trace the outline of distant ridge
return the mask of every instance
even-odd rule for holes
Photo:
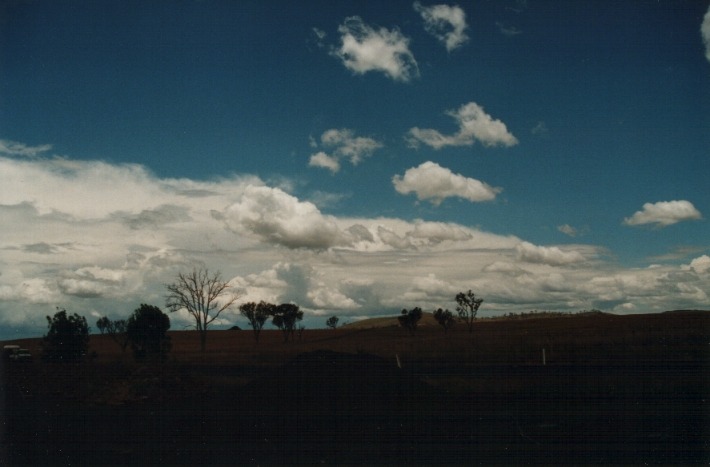
[[[546,312],[544,311],[523,313],[511,316],[480,317],[476,319],[482,321],[521,319],[566,318],[568,317],[599,316],[620,316],[613,313],[604,312],[597,310],[589,310],[591,311],[565,312]],[[399,327],[398,316],[385,316],[365,319],[342,325],[341,328],[354,330],[357,329],[370,329],[394,327]],[[438,326],[437,322],[434,318],[432,313],[428,312],[424,312],[418,326]],[[655,313],[647,313],[651,314],[700,313],[710,313],[710,310],[684,309],[678,309]]]
[[[377,328],[398,327],[399,325],[398,316],[389,316],[387,317],[379,317],[366,319],[346,324],[340,327],[347,329],[368,329]],[[434,318],[432,313],[424,312],[418,326],[437,326],[438,324]]]
[[[679,309],[677,310],[671,310],[663,312],[663,313],[667,314],[680,313],[710,313],[710,310],[687,309]]]

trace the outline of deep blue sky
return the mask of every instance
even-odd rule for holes
[[[117,170],[132,163],[157,184],[177,178],[187,184],[216,183],[249,177],[299,203],[314,202],[319,214],[345,225],[354,218],[375,233],[375,219],[440,222],[530,243],[537,256],[501,245],[502,262],[591,269],[585,279],[657,266],[697,271],[688,265],[709,252],[710,191],[707,180],[710,139],[710,65],[700,28],[709,3],[697,1],[472,1],[446,5],[465,14],[465,37],[447,50],[441,35],[454,29],[444,18],[439,31],[426,24],[430,3],[355,1],[41,1],[5,2],[0,8],[0,134],[7,163],[53,175],[61,193],[36,190],[36,176],[13,188],[0,188],[0,206],[11,207],[29,203],[44,212],[66,213],[61,200],[63,191],[75,189],[91,202],[93,185],[80,177],[82,164],[101,164]],[[8,305],[24,300],[16,289],[26,282],[88,267],[119,268],[98,258],[70,264],[49,257],[25,258],[0,256],[7,272],[0,279]],[[319,314],[338,308],[313,299],[319,269],[305,252],[312,244],[283,242],[248,226],[229,231],[258,239],[260,247],[286,248],[289,264],[310,268],[311,303],[301,304]],[[411,136],[415,127],[451,141],[460,129],[454,114],[469,103],[483,110],[483,124],[499,121],[506,136],[469,136],[439,147]],[[399,76],[385,70],[386,53],[366,46],[376,35],[390,35],[404,53]],[[378,296],[373,307],[335,283],[323,285],[363,305],[348,308],[353,315],[366,315],[397,307],[395,297]],[[497,189],[487,200],[454,196],[445,188],[455,178]],[[97,304],[79,300],[50,280],[51,298],[102,315]],[[154,210],[148,199],[105,209],[107,218]],[[648,305],[629,296],[628,286],[609,294],[613,306],[639,311]],[[578,301],[547,296],[538,305],[562,307],[597,303],[586,295]],[[352,165],[346,149],[357,138],[374,146]],[[545,260],[552,250],[581,253],[584,264]],[[363,56],[344,53],[347,34],[361,41]],[[421,269],[419,276],[433,274],[447,283],[464,284],[469,279]],[[319,152],[338,163],[337,170],[308,162]],[[223,271],[229,277],[268,271],[267,259],[251,270]],[[242,181],[234,196],[204,209],[219,210],[241,199]],[[446,179],[435,184],[428,161],[440,166]],[[314,253],[318,258],[343,246],[328,243]],[[707,276],[693,279],[692,286],[708,293]],[[322,135],[337,129],[341,143],[328,144]],[[493,308],[510,309],[502,292]],[[9,236],[4,251],[23,249]],[[523,273],[539,279],[544,272],[527,268]],[[294,295],[273,292],[272,297],[295,301]],[[37,270],[26,265],[46,262],[54,266]],[[406,171],[418,168],[419,178],[405,178]],[[56,245],[37,233],[36,244]],[[73,166],[56,167],[57,157]],[[708,305],[698,293],[694,305]],[[163,200],[161,205],[182,205],[179,201]],[[286,253],[273,249],[274,262]],[[59,306],[48,299],[34,305]],[[408,184],[396,188],[395,178]]]

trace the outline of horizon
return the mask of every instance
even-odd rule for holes
[[[710,199],[707,180],[710,139],[710,3],[691,0],[622,2],[518,0],[431,3],[419,1],[312,1],[297,5],[284,0],[230,2],[217,0],[176,2],[38,0],[0,5],[0,341],[46,333],[46,319],[59,308],[81,315],[93,326],[97,318],[125,319],[143,302],[165,309],[165,287],[180,272],[201,266],[221,273],[243,297],[214,327],[242,324],[237,305],[246,301],[299,304],[307,329],[323,324],[329,315],[351,321],[396,314],[404,308],[455,308],[455,293],[471,289],[482,299],[481,318],[539,310],[574,312],[590,308],[621,315],[710,307]],[[173,328],[191,325],[190,315],[169,312]]]

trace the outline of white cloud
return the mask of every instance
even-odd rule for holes
[[[0,140],[0,155],[34,157],[51,150],[52,146],[48,144],[37,146],[28,146],[22,143],[1,139]]]
[[[409,39],[401,34],[398,29],[389,30],[385,28],[376,29],[364,23],[359,16],[347,17],[343,24],[339,26],[338,30],[341,35],[341,43],[339,47],[333,49],[332,54],[340,59],[347,68],[357,74],[362,74],[372,71],[381,72],[396,81],[408,82],[419,74],[417,62],[409,48]]]
[[[624,224],[631,226],[650,224],[655,224],[659,227],[664,227],[684,221],[701,219],[702,215],[689,201],[683,200],[676,200],[674,201],[652,203],[645,203],[642,210],[635,213],[629,218],[624,218]]]
[[[262,186],[248,186],[239,200],[227,208],[220,216],[233,231],[252,235],[268,243],[293,248],[327,249],[341,243],[341,234],[332,217],[323,215],[313,203],[303,202],[279,189]]]
[[[360,308],[360,307],[352,298],[348,297],[340,291],[329,287],[324,284],[320,284],[309,291],[307,296],[312,302],[313,306],[319,309],[354,310]]]
[[[691,261],[689,265],[682,267],[685,269],[692,270],[699,274],[704,274],[710,272],[710,256],[706,255],[701,256],[696,258]]]
[[[530,263],[537,263],[556,266],[568,265],[585,261],[585,257],[578,251],[565,251],[556,246],[551,247],[537,246],[527,242],[523,242],[516,246],[517,258],[522,261]]]
[[[451,51],[459,47],[469,39],[466,33],[467,26],[466,21],[466,15],[463,9],[458,6],[451,6],[442,4],[425,7],[419,2],[415,2],[413,6],[416,11],[421,15],[424,20],[424,26],[427,32],[428,32],[445,44],[447,51]]]
[[[493,119],[481,106],[474,102],[470,102],[455,110],[450,110],[445,113],[454,118],[460,129],[454,135],[445,135],[434,129],[423,129],[416,127],[410,129],[406,138],[410,146],[416,148],[422,143],[437,150],[449,146],[472,146],[476,140],[485,146],[515,146],[519,141],[508,130],[505,124],[499,120]]]
[[[710,61],[710,7],[708,7],[708,10],[704,16],[703,21],[701,27],[701,34],[703,42],[705,46],[705,56],[708,61]]]
[[[337,173],[340,169],[340,160],[343,159],[349,160],[352,165],[358,165],[364,158],[369,157],[378,149],[384,145],[381,142],[369,137],[356,136],[353,130],[347,129],[330,129],[321,134],[321,146],[331,152],[331,155],[321,150],[310,157],[309,165],[328,169],[333,173]],[[311,147],[318,147],[318,144],[311,138]]]
[[[502,189],[492,187],[478,180],[453,173],[448,169],[442,167],[434,162],[428,161],[417,167],[408,169],[403,176],[397,175],[393,176],[393,183],[397,192],[403,194],[415,193],[419,200],[428,200],[435,205],[440,204],[445,198],[458,197],[474,202],[488,201],[493,200]]]
[[[337,173],[340,169],[340,164],[337,158],[330,156],[323,151],[319,151],[311,156],[309,162],[309,166],[316,167],[324,168],[329,170],[333,173]]]
[[[641,312],[680,308],[705,308],[710,294],[710,260],[704,254],[684,265],[672,266],[669,259],[654,268],[627,269],[599,258],[600,248],[588,245],[538,247],[512,235],[500,235],[456,223],[390,218],[350,218],[324,215],[315,205],[248,175],[208,181],[158,178],[141,166],[61,159],[44,160],[41,156],[0,159],[0,265],[0,334],[8,336],[12,326],[38,336],[47,330],[45,317],[61,307],[88,317],[105,314],[115,319],[127,317],[141,302],[164,306],[165,284],[174,280],[176,273],[199,265],[221,271],[237,289],[247,293],[241,301],[297,302],[307,313],[306,326],[323,326],[322,314],[366,316],[397,313],[403,307],[420,306],[429,311],[438,306],[454,308],[454,291],[473,289],[485,299],[481,316],[534,309],[599,309]],[[186,315],[170,314],[174,330],[192,324]],[[244,323],[235,310],[224,315],[224,323]]]
[[[571,237],[575,237],[579,233],[577,229],[567,224],[557,226],[557,230]]]

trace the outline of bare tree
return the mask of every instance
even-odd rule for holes
[[[258,344],[260,333],[267,319],[272,315],[276,305],[262,301],[258,303],[250,302],[242,304],[239,308],[242,315],[244,315],[248,320],[253,330],[256,343]]]
[[[484,299],[476,299],[475,294],[470,290],[466,293],[462,292],[457,294],[455,299],[457,303],[456,309],[461,320],[467,323],[469,332],[472,332],[473,328],[473,322],[480,306]]]
[[[176,282],[166,286],[169,293],[166,300],[166,307],[172,312],[184,309],[195,319],[195,327],[200,335],[200,350],[205,351],[208,326],[217,319],[222,312],[232,306],[236,300],[240,298],[241,294],[232,291],[228,281],[223,281],[220,272],[211,273],[205,268],[197,268],[188,273],[179,273]]]
[[[103,317],[96,321],[97,327],[102,334],[106,334],[125,352],[129,342],[129,338],[127,332],[127,320],[111,320],[107,317]]]

